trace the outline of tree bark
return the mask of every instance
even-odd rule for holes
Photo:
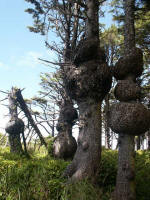
[[[111,136],[110,129],[108,124],[108,120],[109,116],[108,116],[110,104],[109,106],[109,95],[106,95],[105,100],[105,148],[110,149],[111,149],[111,145],[112,147],[111,142]]]
[[[116,200],[135,200],[135,190],[134,177],[135,179],[134,170],[135,166],[134,165],[135,156],[134,145],[134,136],[132,135],[119,134],[119,140],[118,165],[117,179],[116,190]]]
[[[15,134],[17,135],[11,134],[9,134],[9,138],[10,148],[10,152],[15,153],[22,154],[23,152],[22,146],[21,143],[20,134]]]
[[[137,132],[135,130],[135,134],[130,132],[131,131],[119,133],[119,141],[118,162],[118,166],[117,177],[115,195],[115,200],[134,200],[136,199],[135,188],[135,168],[134,164],[135,160],[135,145],[134,140],[136,133],[137,135],[138,129]],[[124,30],[124,58],[127,62],[129,58],[129,57],[133,58],[133,64],[132,62],[125,64],[128,68],[131,64],[131,68],[134,67],[134,52],[136,48],[135,47],[135,35],[134,20],[134,16],[135,0],[124,0],[125,21]],[[137,77],[141,75],[141,73],[140,73],[136,75],[136,69],[138,69],[138,66],[136,66],[135,71],[129,70],[125,76],[120,78],[124,79],[123,80],[122,82],[128,80],[126,81],[131,81],[130,85],[129,86],[130,90],[132,88],[131,84],[135,85],[136,79]],[[136,99],[138,99],[138,97],[134,98],[134,95],[130,98],[128,100],[128,93],[126,93],[126,95],[127,99],[121,100],[119,101],[127,101],[130,105],[135,103],[136,105]],[[126,121],[121,122],[126,126],[126,130],[128,130],[128,126]],[[142,73],[142,64],[138,63],[141,71]],[[122,88],[122,90],[124,90],[128,91],[128,90],[127,86],[126,88]],[[134,120],[131,120],[133,125],[134,128]],[[137,110],[138,115],[140,115],[140,113],[138,113],[138,107]],[[132,93],[133,95],[135,93],[133,91]],[[122,113],[123,116],[126,113]],[[129,118],[129,115],[125,117]],[[134,112],[133,114],[131,110],[132,115],[134,115]],[[121,96],[121,92],[119,95]]]
[[[8,96],[9,104],[9,111],[10,119],[6,126],[5,130],[9,135],[10,151],[14,153],[19,153],[19,154],[23,153],[23,151],[21,143],[20,134],[24,128],[24,124],[23,121],[18,118],[17,107],[17,105],[15,93],[15,89],[13,87],[12,89]]]
[[[66,159],[72,159],[75,153],[77,148],[77,144],[75,139],[72,135],[72,127],[74,124],[74,119],[75,121],[78,117],[78,114],[76,110],[73,106],[73,104],[71,100],[66,100],[64,99],[61,106],[58,122],[56,127],[58,132],[58,134],[54,141],[53,148],[53,153],[54,157]]]
[[[134,150],[135,146],[134,141],[135,136],[129,133],[128,134],[124,134],[120,133],[119,136],[119,140],[118,161],[118,166],[117,177],[116,186],[115,199],[118,200],[135,200],[136,198],[135,193],[134,172],[135,174],[134,159],[135,155]],[[132,53],[133,48],[135,48],[135,38],[134,17],[134,12],[135,0],[124,0],[125,19],[124,32],[124,39],[125,49],[124,47],[125,56],[128,56],[131,51]],[[128,75],[127,78],[128,80]]]
[[[96,181],[95,180],[99,167],[100,163],[101,147],[101,103],[97,103],[92,100],[93,99],[89,99],[79,103],[79,111],[80,115],[79,118],[80,130],[78,140],[78,147],[74,158],[72,163],[68,167],[64,174],[72,178],[70,179],[72,180],[80,180],[84,178],[92,178],[92,181]]]
[[[147,146],[147,150],[150,150],[150,128],[148,131],[148,135],[147,138],[148,136],[147,140],[148,138]]]
[[[16,94],[15,94],[17,99],[16,99],[20,105],[20,106],[22,110],[25,114],[25,115],[28,119],[31,125],[34,129],[38,135],[42,145],[44,145],[47,149],[47,144],[44,139],[38,127],[33,119],[31,114],[25,102],[21,93],[21,90],[19,89],[17,89]]]
[[[124,47],[125,53],[127,56],[132,50],[135,46],[135,35],[134,20],[134,16],[135,4],[135,0],[124,0],[124,4],[125,16],[125,20],[124,24],[125,22],[124,31],[124,43],[125,49]]]
[[[139,136],[137,136],[136,140],[136,144],[137,150],[140,150],[141,146],[141,137]]]
[[[73,160],[64,173],[64,175],[69,177],[71,181],[76,181],[88,178],[95,182],[97,177],[97,173],[99,169],[100,162],[101,148],[101,102],[110,89],[111,85],[111,77],[110,72],[106,64],[103,60],[99,45],[99,25],[98,20],[99,0],[86,0],[87,10],[86,31],[85,38],[83,44],[79,50],[76,59],[75,65],[71,65],[69,69],[66,65],[66,71],[68,92],[71,97],[77,102],[79,109],[79,127],[78,146]]]

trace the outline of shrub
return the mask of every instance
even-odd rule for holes
[[[137,151],[135,166],[136,168],[136,178],[135,176],[136,188],[137,200],[149,200],[150,198],[150,189],[149,191],[150,185],[150,151]]]
[[[48,155],[43,157],[43,154],[36,153],[34,156],[29,159],[25,157],[9,153],[9,147],[4,149],[0,149],[0,200],[14,200],[18,199],[25,200],[87,200],[107,200],[111,199],[111,194],[114,189],[115,185],[117,170],[117,151],[107,150],[102,150],[102,158],[100,168],[100,172],[97,178],[98,182],[97,186],[94,186],[86,180],[73,184],[66,183],[66,180],[61,176],[64,170],[69,163],[62,160],[56,160]],[[149,200],[150,194],[149,187],[150,189],[150,151],[138,151],[136,155],[136,160],[135,164],[136,170],[136,186],[137,200]],[[43,150],[41,152],[45,154]]]

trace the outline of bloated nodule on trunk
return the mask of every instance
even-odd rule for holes
[[[67,74],[66,87],[68,92],[70,96],[78,102],[83,101],[81,100],[89,97],[89,96],[96,101],[102,101],[105,96],[109,91],[111,87],[112,79],[110,70],[106,64],[105,63],[101,64],[99,60],[91,60],[81,64],[78,68],[75,66],[66,67],[66,76]]]
[[[87,99],[89,100],[82,102],[78,104],[79,106],[80,117],[79,121],[80,125],[80,131],[78,139],[78,147],[74,158],[72,163],[68,166],[64,174],[66,176],[71,177],[71,181],[80,180],[86,177],[95,180],[95,177],[97,174],[99,166],[101,147],[101,127],[100,102],[99,104],[91,101],[91,99]]]
[[[125,56],[127,57],[121,57],[117,63],[116,64],[113,70],[113,73],[114,77],[118,80],[122,80],[124,79],[130,74],[134,75],[136,77],[142,76],[141,75],[143,71],[143,56],[142,51],[138,48],[133,48],[131,52],[129,52],[131,53]]]
[[[131,135],[138,135],[143,133],[147,131],[150,126],[149,122],[150,120],[150,112],[143,104],[135,102],[120,102],[111,106],[110,111],[110,126],[113,131],[117,133],[122,133]]]
[[[112,80],[111,74],[104,57],[104,53],[101,52],[99,46],[99,25],[98,20],[99,0],[86,0],[87,9],[87,13],[85,37],[86,40],[84,41],[82,46],[79,50],[75,58],[74,63],[76,65],[64,66],[66,77],[66,85],[67,91],[69,95],[72,99],[76,100],[79,108],[79,129],[78,146],[73,160],[64,173],[64,175],[70,177],[70,179],[74,181],[79,180],[86,178],[89,178],[95,181],[97,173],[99,169],[101,148],[101,102],[110,89]]]
[[[18,119],[10,120],[7,124],[5,130],[7,133],[16,135],[22,133],[23,133],[24,129],[24,123],[21,119],[17,118]]]
[[[135,83],[131,80],[119,80],[117,84],[114,91],[115,98],[120,101],[124,101],[126,102],[128,101],[139,100],[141,96],[141,88]]]
[[[106,54],[105,56],[104,50],[100,49],[99,46],[99,41],[96,40],[98,39],[90,39],[84,38],[86,39],[81,40],[76,48],[75,53],[74,59],[73,62],[77,67],[83,63],[91,60],[99,60],[99,58],[101,59],[101,63],[104,63],[106,59]]]
[[[103,64],[98,60],[91,60],[81,64],[79,67],[73,66],[67,69],[67,86],[68,92],[72,98],[76,100],[79,107],[79,123],[80,125],[77,152],[76,150],[75,156],[72,162],[65,171],[64,175],[69,177],[73,180],[80,180],[88,177],[94,180],[96,176],[99,166],[100,161],[101,143],[101,102],[110,89],[111,85],[112,79],[110,71],[108,67],[104,62]]]
[[[54,157],[59,158],[65,159],[65,160],[73,158],[73,157],[75,153],[77,148],[77,144],[75,138],[71,135],[67,135],[62,133],[60,134],[55,138],[53,146],[53,153]]]
[[[23,133],[24,131],[24,123],[21,119],[17,118],[13,120],[11,120],[9,121],[6,126],[5,131],[9,134],[10,150],[11,152],[16,153],[23,153],[22,145],[21,144],[20,133]]]
[[[75,121],[78,117],[78,114],[76,110],[73,106],[71,102],[67,101],[65,101],[61,108],[59,117],[58,122],[56,127],[58,132],[58,136],[55,138],[53,146],[53,156],[57,158],[68,159],[74,158],[73,157],[77,148],[77,143],[75,139],[72,135],[72,127],[74,124],[74,119]]]
[[[116,86],[115,95],[121,102],[114,104],[110,109],[110,119],[109,124],[113,131],[119,133],[118,171],[117,174],[116,186],[113,198],[115,200],[136,200],[135,189],[135,177],[134,173],[135,169],[134,165],[135,159],[135,150],[134,139],[135,135],[141,134],[148,130],[149,126],[150,115],[150,111],[140,103],[136,101],[140,94],[139,88],[136,85],[136,78],[142,74],[143,70],[143,55],[141,50],[135,47],[135,39],[134,16],[134,8],[135,0],[124,0],[125,20],[125,24],[124,28],[125,32],[125,39],[124,37],[125,44],[124,53],[124,57],[119,59],[119,61],[117,62],[113,71],[114,75],[117,80],[124,80]],[[135,85],[135,91],[133,90]]]

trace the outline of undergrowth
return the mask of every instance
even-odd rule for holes
[[[32,153],[30,160],[25,157],[16,155],[9,152],[9,147],[4,149],[0,149],[0,200],[111,200],[111,193],[114,191],[117,168],[117,151],[107,150],[103,150],[101,163],[100,172],[97,178],[97,185],[95,186],[91,185],[87,180],[82,181],[72,185],[67,182],[62,176],[64,170],[69,163],[65,161],[61,160],[54,160],[51,156],[47,155],[45,150],[41,148],[41,150],[34,153],[30,150],[33,154]],[[136,186],[137,200],[149,200],[150,194],[150,151],[138,151],[136,157]]]

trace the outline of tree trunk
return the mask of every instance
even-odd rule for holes
[[[9,135],[10,151],[14,153],[23,153],[23,151],[21,143],[20,134],[24,128],[24,124],[22,120],[18,118],[17,107],[17,105],[15,93],[15,88],[12,88],[12,89],[8,96],[9,104],[9,109],[10,119],[6,126],[5,130]]]
[[[19,134],[13,135],[15,134],[9,134],[9,138],[10,148],[10,152],[15,153],[17,153],[22,154],[23,152],[22,146],[21,143],[20,135]]]
[[[134,171],[134,162],[135,158],[134,143],[134,136],[132,135],[119,134],[119,141],[118,164],[117,181],[115,195],[116,196],[115,200],[135,200],[135,191],[134,176],[135,178]]]
[[[135,35],[134,20],[134,16],[135,4],[135,0],[124,0],[124,6],[125,14],[125,18],[124,35],[124,42],[125,46],[124,50],[126,55],[128,55],[132,50],[135,46]]]
[[[101,102],[110,89],[112,80],[111,77],[110,72],[108,67],[103,59],[103,55],[100,49],[99,44],[99,27],[98,20],[99,0],[86,0],[87,9],[86,32],[85,39],[83,40],[83,44],[79,49],[75,58],[75,65],[71,65],[70,67],[66,66],[66,85],[68,89],[68,92],[72,99],[76,100],[79,108],[79,122],[80,130],[79,128],[78,146],[73,160],[64,173],[64,175],[70,177],[71,181],[81,180],[85,178],[89,178],[93,181],[95,181],[97,177],[97,173],[99,169],[100,162],[101,148]]]
[[[129,133],[128,134],[124,134],[120,133],[119,136],[118,165],[117,178],[116,187],[115,200],[134,200],[136,199],[135,194],[135,189],[134,176],[135,170],[134,163],[135,155],[134,150],[135,146],[134,141],[135,136]],[[130,52],[132,52],[132,49],[135,48],[135,38],[134,17],[134,12],[135,0],[124,0],[125,19],[124,34],[124,40],[125,46],[124,51],[125,53],[125,57],[129,55]],[[128,74],[126,78],[127,80],[128,78]]]
[[[124,30],[124,57],[119,59],[115,66],[114,70],[114,74],[115,78],[119,81],[115,88],[114,92],[116,99],[121,102],[115,104],[111,106],[110,119],[110,125],[113,131],[119,134],[119,138],[118,165],[117,177],[116,188],[114,194],[114,200],[136,200],[134,177],[135,170],[134,165],[135,155],[134,150],[135,146],[134,141],[135,135],[139,135],[144,133],[149,127],[149,119],[150,115],[149,110],[144,107],[139,101],[140,97],[140,89],[136,82],[137,77],[141,76],[143,69],[143,55],[140,49],[135,47],[135,40],[134,17],[134,12],[135,0],[124,0],[125,21]]]
[[[111,149],[111,136],[110,129],[108,124],[108,120],[109,116],[108,116],[110,104],[109,106],[109,95],[106,95],[105,100],[105,118],[104,116],[105,120],[105,148],[107,149]]]
[[[140,150],[141,146],[141,137],[139,136],[137,136],[136,140],[136,144],[137,150]]]
[[[71,180],[80,180],[84,178],[88,178],[88,177],[93,179],[94,182],[99,168],[101,151],[101,103],[95,103],[93,100],[89,99],[87,100],[79,103],[79,111],[80,115],[79,120],[80,128],[78,140],[78,148],[72,163],[69,165],[64,175],[71,177]]]
[[[25,102],[21,93],[21,90],[19,89],[17,89],[15,94],[16,96],[16,98],[18,102],[19,103],[22,110],[25,114],[25,115],[29,121],[31,125],[34,129],[35,131],[38,135],[42,145],[44,145],[47,149],[47,144],[44,139],[41,133],[41,132],[33,119],[31,114]]]
[[[148,136],[147,140],[148,138],[147,146],[147,150],[150,150],[150,128],[148,131],[148,135],[147,138]]]
[[[77,148],[77,144],[75,139],[72,135],[72,127],[74,124],[74,120],[78,118],[78,114],[76,110],[73,106],[73,104],[71,100],[65,100],[65,98],[63,103],[62,101],[58,122],[56,127],[58,132],[58,134],[54,141],[53,148],[53,153],[54,157],[66,159],[70,159],[73,158]]]

